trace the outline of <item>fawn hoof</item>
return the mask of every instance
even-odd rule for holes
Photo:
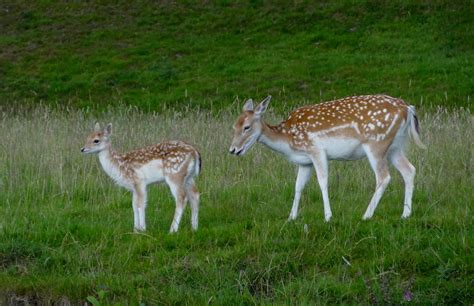
[[[192,218],[191,223],[192,231],[197,231],[198,227],[198,222],[197,218],[193,219]]]
[[[403,212],[402,216],[400,217],[403,219],[407,219],[409,216],[410,218],[411,212]]]
[[[404,203],[404,207],[402,215],[402,219],[404,219],[408,218],[411,214],[412,210],[411,209],[411,204]]]
[[[146,231],[146,228],[144,227],[134,227],[134,232],[137,233],[141,233]]]

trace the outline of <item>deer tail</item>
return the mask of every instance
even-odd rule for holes
[[[417,146],[423,149],[426,149],[426,147],[422,142],[420,138],[420,127],[418,118],[415,111],[415,107],[413,106],[408,106],[408,113],[409,131],[410,137],[411,137]]]

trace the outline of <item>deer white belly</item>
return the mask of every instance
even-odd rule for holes
[[[315,136],[313,140],[318,149],[322,150],[326,153],[328,160],[355,160],[363,158],[365,155],[362,144],[358,139],[338,137],[333,137]]]
[[[288,160],[299,165],[311,165],[312,163],[311,159],[310,158],[306,153],[302,153],[295,151],[294,151],[287,155]]]
[[[153,160],[145,164],[136,170],[137,175],[142,179],[143,179],[146,184],[147,184],[165,181],[164,180],[163,164],[162,160]]]

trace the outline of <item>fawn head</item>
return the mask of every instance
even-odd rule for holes
[[[262,116],[265,112],[271,99],[271,96],[267,96],[254,110],[253,102],[251,99],[247,100],[243,108],[243,113],[238,118],[234,126],[234,136],[229,150],[231,154],[234,154],[238,156],[246,153],[249,149],[259,138],[262,132]]]
[[[106,148],[110,142],[110,138],[112,130],[112,124],[110,123],[102,130],[98,122],[95,125],[94,131],[87,137],[85,145],[81,149],[81,153],[98,153]]]

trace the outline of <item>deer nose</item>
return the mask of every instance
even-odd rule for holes
[[[233,149],[230,149],[229,153],[232,154],[234,154],[235,150],[235,148],[231,148]]]
[[[85,152],[85,148],[83,147],[79,150],[83,153]]]

